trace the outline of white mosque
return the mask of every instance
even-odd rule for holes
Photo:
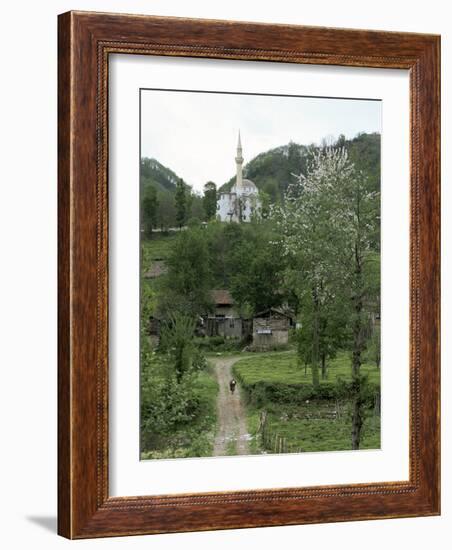
[[[231,222],[249,222],[254,214],[259,212],[261,205],[258,195],[258,188],[250,179],[243,179],[242,172],[243,159],[240,132],[239,132],[237,149],[236,164],[236,181],[229,192],[220,192],[217,205],[217,216],[220,221]]]

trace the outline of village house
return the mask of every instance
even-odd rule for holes
[[[211,296],[214,307],[214,311],[212,315],[207,316],[205,320],[205,326],[206,336],[222,336],[225,338],[242,338],[243,332],[243,319],[236,313],[234,301],[228,289],[216,289],[211,291]]]
[[[211,291],[211,298],[214,305],[214,316],[218,318],[227,317],[235,317],[234,301],[229,290],[225,289],[215,289]]]
[[[289,334],[289,330],[292,324],[292,319],[290,315],[282,311],[275,308],[271,308],[258,313],[253,317],[252,338],[252,348],[261,351],[266,350],[285,345],[288,343]]]

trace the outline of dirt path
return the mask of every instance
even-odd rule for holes
[[[229,383],[233,377],[232,372],[232,365],[241,358],[233,355],[233,357],[214,357],[210,359],[214,366],[219,386],[219,391],[217,401],[217,407],[218,429],[214,445],[213,456],[238,455],[249,454],[249,448],[248,441],[250,437],[247,431],[247,427],[245,409],[241,400],[241,394],[239,385],[237,385],[234,394],[230,394]]]

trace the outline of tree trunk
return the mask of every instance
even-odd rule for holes
[[[355,245],[355,284],[353,300],[354,302],[354,311],[355,317],[353,325],[353,341],[352,364],[353,409],[352,416],[352,449],[356,451],[360,447],[363,419],[362,382],[360,372],[364,339],[362,311],[363,307],[363,289],[361,256],[358,241]]]
[[[320,383],[319,378],[319,348],[320,344],[319,337],[319,301],[317,291],[314,287],[313,292],[314,313],[313,334],[313,340],[312,365],[311,363],[312,378],[314,389],[318,388]]]
[[[360,446],[361,438],[361,433],[363,422],[362,407],[362,403],[360,393],[354,396],[353,408],[352,419],[352,450],[358,450]]]
[[[327,377],[326,358],[326,354],[327,353],[323,352],[321,354],[321,371],[322,379],[326,379]]]
[[[374,400],[374,414],[377,416],[379,416],[381,411],[380,409],[381,405],[381,399],[380,394],[378,391],[375,395]]]

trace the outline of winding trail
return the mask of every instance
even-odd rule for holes
[[[232,371],[233,364],[239,360],[240,356],[233,356],[231,357],[211,357],[209,360],[213,363],[219,387],[219,391],[217,399],[217,408],[218,428],[214,443],[213,456],[238,455],[242,455],[249,454],[249,443],[250,435],[247,430],[246,413],[241,400],[241,391],[238,383],[232,395],[229,388],[229,382],[233,378]]]

